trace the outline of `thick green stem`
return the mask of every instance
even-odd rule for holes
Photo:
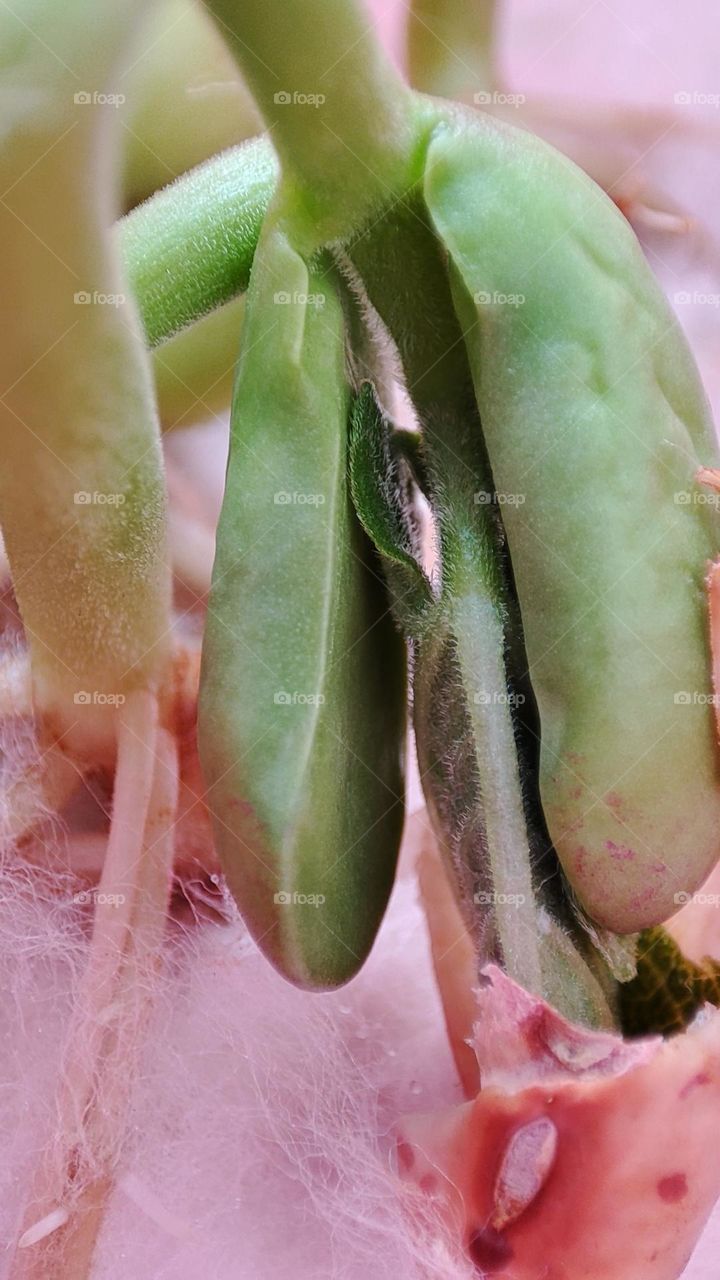
[[[118,58],[140,16],[138,2],[119,7],[110,0],[73,0],[59,10],[52,0],[23,6],[42,39],[29,39],[27,21],[0,7],[3,87],[7,101],[0,147],[0,263],[4,285],[14,302],[13,321],[0,348],[0,439],[5,460],[0,475],[0,516],[14,583],[30,647],[35,701],[56,730],[83,722],[82,743],[87,746],[95,730],[103,742],[115,708],[132,689],[160,679],[168,646],[170,580],[166,562],[166,517],[163,466],[149,370],[131,300],[108,236],[116,201],[114,170],[119,138],[113,98],[119,74]]]
[[[128,280],[140,311],[148,344],[155,346],[246,289],[261,225],[277,182],[278,165],[269,143],[258,139],[222,154],[188,173],[127,215],[117,224],[116,235]]]
[[[385,55],[361,7],[353,0],[284,0],[281,16],[270,17],[266,0],[204,0],[228,38],[280,155],[284,176],[292,179],[296,225],[304,216],[307,234],[325,241],[344,235],[405,187],[413,150],[413,103],[411,95]]]

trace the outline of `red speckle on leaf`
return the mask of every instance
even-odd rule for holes
[[[511,1260],[513,1256],[513,1251],[506,1239],[502,1234],[488,1227],[476,1233],[470,1240],[468,1250],[471,1259],[483,1274],[491,1274],[505,1267]]]
[[[427,1194],[433,1194],[437,1189],[438,1185],[438,1181],[435,1175],[430,1173],[422,1176],[419,1183],[420,1189]]]
[[[659,1180],[657,1187],[658,1193],[661,1199],[668,1203],[676,1203],[683,1199],[687,1195],[688,1189],[687,1178],[684,1173],[674,1173]]]
[[[631,910],[636,911],[641,910],[654,900],[658,887],[648,886],[645,890],[633,896],[629,904]]]
[[[634,850],[626,846],[618,844],[610,840],[605,842],[606,848],[614,859],[620,861],[626,861],[633,860],[636,856]]]

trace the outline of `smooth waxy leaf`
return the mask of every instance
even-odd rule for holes
[[[200,706],[200,745],[220,858],[235,897],[261,947],[284,974],[301,986],[332,987],[352,977],[368,953],[390,893],[402,824],[405,684],[403,643],[393,623],[378,563],[352,508],[347,471],[347,425],[350,395],[345,373],[343,311],[336,278],[328,260],[309,268],[281,230],[271,224],[265,231],[253,271],[232,413],[232,445],[205,641]]]
[[[688,347],[623,217],[586,176],[535,137],[458,110],[429,145],[425,196],[434,227],[449,251],[455,305],[466,337],[483,432],[501,511],[521,611],[529,672],[541,722],[540,787],[547,826],[571,884],[591,918],[618,933],[630,933],[672,915],[678,890],[690,892],[705,879],[719,854],[720,804],[704,576],[720,542],[720,519],[714,504],[696,501],[695,473],[700,464],[718,456],[708,409]]]

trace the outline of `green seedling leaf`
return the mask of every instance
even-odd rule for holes
[[[419,763],[427,803],[456,894],[476,946],[479,964],[493,957],[530,990],[543,992],[569,1015],[587,1023],[609,1025],[613,992],[606,968],[573,923],[565,901],[556,861],[543,824],[532,773],[536,744],[520,622],[504,550],[503,531],[473,399],[469,368],[453,307],[441,250],[415,202],[398,207],[352,252],[373,302],[395,341],[422,426],[424,478],[437,525],[440,554],[440,598],[430,601],[411,633],[414,719]],[[398,554],[408,549],[394,524],[376,531],[376,540],[390,576]],[[413,261],[415,272],[402,271],[401,244]]]
[[[527,664],[540,719],[539,790],[547,826],[570,883],[591,918],[614,933],[631,934],[673,914],[678,886],[690,892],[704,881],[717,860],[720,808],[705,573],[720,544],[720,517],[714,504],[694,502],[697,467],[718,455],[708,408],[687,344],[623,216],[586,176],[537,138],[484,117],[458,109],[437,132],[428,150],[425,196],[435,229],[448,250],[455,307],[462,327],[521,612]]]
[[[353,509],[349,486],[347,427],[351,397],[345,369],[345,326],[340,287],[329,257],[308,265],[270,215],[253,268],[232,415],[232,444],[205,640],[199,716],[200,745],[219,855],[233,893],[259,945],[289,980],[311,988],[335,987],[357,972],[372,944],[391,889],[403,818],[403,764],[405,721],[405,657],[375,555]]]
[[[418,532],[409,493],[412,480],[402,453],[393,454],[393,441],[401,432],[392,433],[381,412],[371,385],[366,382],[355,401],[352,412],[349,454],[351,492],[358,517],[383,560],[397,618],[405,624],[409,634],[417,634],[426,608],[432,599],[430,584],[418,561]]]

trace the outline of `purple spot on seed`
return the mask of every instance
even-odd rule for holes
[[[674,1173],[659,1180],[657,1187],[658,1193],[661,1199],[668,1203],[676,1203],[683,1199],[687,1194],[688,1190],[687,1178],[684,1173]]]

